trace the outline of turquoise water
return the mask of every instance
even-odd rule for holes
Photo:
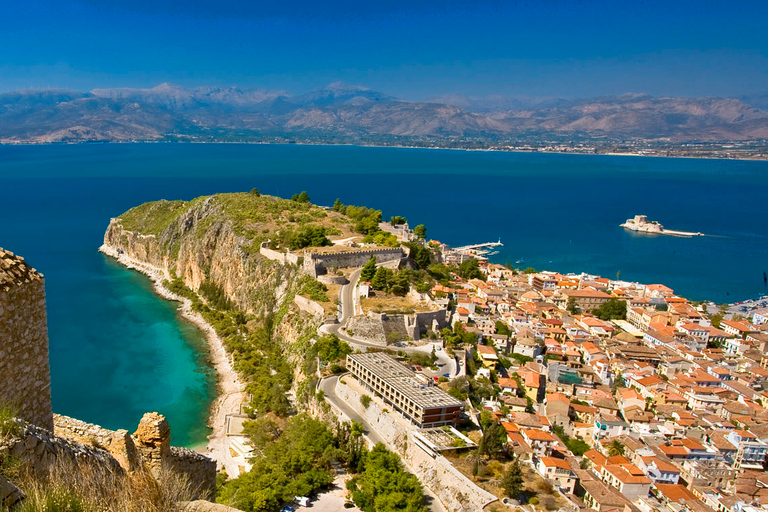
[[[501,240],[505,245],[494,260],[566,272],[584,271],[644,282],[660,282],[693,299],[735,301],[766,293],[762,272],[768,270],[768,163],[760,162],[476,152],[347,147],[145,144],[0,147],[0,246],[19,253],[46,276],[55,411],[112,428],[134,428],[144,411],[157,410],[169,417],[175,444],[192,445],[205,441],[207,409],[215,393],[215,378],[207,368],[203,339],[195,329],[178,318],[175,304],[156,298],[146,277],[125,269],[96,252],[110,218],[141,202],[159,199],[189,199],[206,193],[260,189],[263,193],[288,196],[306,189],[315,203],[330,204],[335,200],[381,208],[386,216],[400,214],[428,226],[430,237],[455,245]],[[672,229],[700,231],[714,236],[687,239],[631,234],[617,225],[640,212]]]

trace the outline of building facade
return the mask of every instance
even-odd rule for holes
[[[381,398],[412,423],[421,428],[434,427],[457,424],[464,407],[463,403],[433,384],[431,380],[410,370],[391,356],[380,353],[364,353],[347,355],[347,367],[363,386]]]

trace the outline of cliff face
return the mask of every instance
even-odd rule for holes
[[[266,259],[258,253],[258,246],[248,234],[238,234],[240,224],[231,217],[217,195],[188,202],[153,202],[142,222],[130,217],[127,223],[120,217],[111,220],[104,237],[104,244],[124,253],[134,259],[162,269],[169,281],[178,276],[187,287],[197,292],[204,283],[212,284],[221,289],[229,300],[245,313],[261,316],[274,311],[275,306],[282,303],[289,289],[299,275],[298,267],[283,265]],[[157,220],[166,215],[167,226],[157,226]]]

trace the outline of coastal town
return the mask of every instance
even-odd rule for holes
[[[768,449],[768,303],[764,297],[741,306],[689,301],[664,284],[644,284],[586,274],[565,274],[493,264],[485,256],[495,243],[454,249],[438,242],[418,241],[443,263],[454,269],[449,277],[418,296],[444,315],[409,340],[365,340],[352,331],[350,317],[336,333],[356,350],[346,360],[347,375],[335,376],[336,397],[352,409],[348,414],[395,448],[397,436],[415,441],[410,451],[421,451],[427,456],[403,455],[412,467],[430,459],[459,470],[477,490],[474,508],[542,510],[749,512],[768,509],[768,475],[763,472]],[[356,300],[376,294],[370,281],[349,282]],[[415,365],[412,352],[420,349],[433,359]],[[397,233],[402,241],[417,240],[405,225]],[[383,423],[380,417],[395,414],[398,421]],[[323,386],[329,401],[334,386]],[[392,268],[408,263],[404,256]]]
[[[3,414],[0,455],[18,452],[28,464],[38,464],[40,449],[49,465],[77,458],[89,467],[105,467],[120,478],[148,470],[160,487],[170,484],[165,471],[176,471],[193,484],[185,500],[217,500],[184,510],[286,512],[305,509],[428,512],[542,512],[552,510],[579,512],[768,512],[768,478],[764,471],[768,449],[768,296],[729,304],[690,300],[666,285],[500,264],[491,260],[508,239],[454,247],[428,238],[426,225],[411,226],[402,215],[384,221],[380,210],[334,202],[333,206],[313,206],[306,191],[285,199],[252,191],[142,204],[110,220],[100,252],[150,277],[159,296],[180,302],[179,313],[206,334],[208,362],[217,373],[218,393],[208,410],[209,441],[195,451],[171,445],[170,423],[161,412],[147,412],[134,435],[52,413],[43,277],[12,252],[4,252],[0,300],[10,340],[19,340],[0,362],[13,370],[0,372],[0,399],[26,407]],[[36,483],[0,474],[14,504]],[[37,349],[36,364],[29,364],[30,348]]]

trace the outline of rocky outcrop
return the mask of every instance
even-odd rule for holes
[[[9,482],[6,478],[0,475],[0,509],[6,510],[20,501],[24,498],[24,493],[14,485]]]
[[[125,229],[120,218],[112,218],[104,236],[104,245],[133,259],[162,269],[168,279],[178,276],[191,290],[198,291],[203,283],[208,282],[218,286],[236,306],[245,312],[259,316],[272,312],[276,305],[280,304],[300,271],[297,266],[278,263],[261,256],[258,247],[253,248],[250,238],[236,234],[234,223],[227,219],[214,195],[191,204],[188,210],[183,212],[166,228],[156,234],[146,234]]]

